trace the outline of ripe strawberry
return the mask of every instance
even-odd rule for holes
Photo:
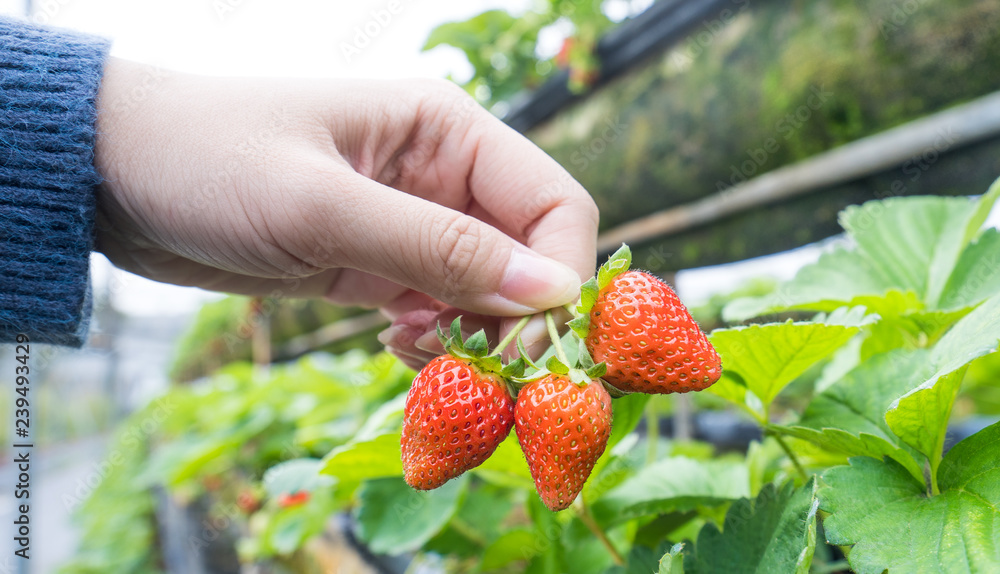
[[[582,288],[581,305],[577,309],[582,315],[569,324],[584,341],[594,360],[607,364],[606,382],[623,391],[662,394],[703,390],[718,380],[722,369],[720,357],[674,292],[667,284],[647,273],[628,270],[631,256],[627,246],[623,246],[600,270],[596,281],[592,280]]]
[[[513,425],[514,402],[504,377],[523,373],[523,363],[516,361],[504,369],[498,355],[486,356],[486,338],[482,330],[471,337],[463,345],[457,318],[452,327],[452,337],[448,340],[441,336],[449,353],[438,357],[425,366],[415,378],[406,398],[401,442],[404,479],[412,487],[419,490],[434,489],[485,461],[508,435]]]
[[[519,391],[515,410],[516,432],[540,497],[550,510],[559,511],[569,507],[582,489],[596,462],[603,453],[610,435],[612,415],[611,398],[598,379],[585,381],[579,386],[566,374],[550,373],[541,378],[530,382]]]
[[[284,508],[288,508],[303,505],[310,499],[310,493],[307,491],[299,491],[291,493],[282,493],[277,500],[279,507]]]

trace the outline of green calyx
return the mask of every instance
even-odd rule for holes
[[[568,323],[569,327],[580,337],[585,339],[589,334],[590,314],[601,290],[605,288],[612,282],[614,278],[630,269],[632,257],[630,249],[625,243],[600,267],[596,276],[591,278],[581,286],[581,298],[575,310],[575,318]]]
[[[521,358],[516,359],[504,366],[501,357],[502,346],[490,354],[489,344],[484,330],[480,330],[463,341],[461,329],[461,317],[457,317],[450,325],[449,333],[445,334],[439,323],[437,330],[438,337],[447,352],[451,355],[468,361],[479,369],[486,372],[495,373],[506,379],[513,379],[523,375],[525,368],[525,361]]]
[[[519,353],[529,365],[537,371],[526,377],[517,377],[516,382],[523,385],[540,379],[552,374],[566,376],[575,384],[582,387],[593,382],[604,382],[600,380],[607,370],[604,363],[595,364],[589,353],[586,349],[582,340],[577,340],[581,350],[575,363],[571,366],[561,342],[551,310],[545,313],[546,325],[552,344],[554,354],[548,358],[543,368],[539,368],[530,358],[520,339],[516,340]]]

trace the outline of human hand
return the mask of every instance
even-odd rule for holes
[[[339,304],[380,308],[394,323],[379,339],[411,366],[418,367],[439,351],[432,331],[438,322],[463,313],[466,329],[486,328],[493,342],[520,317],[575,300],[581,280],[593,274],[598,213],[589,195],[554,160],[480,107],[458,88],[444,81],[420,80],[404,82],[215,78],[170,73],[114,59],[108,64],[99,96],[96,165],[106,180],[98,191],[97,248],[117,266],[155,280],[228,292],[286,297],[322,297]],[[522,332],[526,342],[544,339],[544,326],[536,324]]]

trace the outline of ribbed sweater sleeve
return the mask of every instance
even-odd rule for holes
[[[33,342],[80,346],[85,339],[90,310],[89,255],[92,248],[96,186],[101,181],[93,164],[97,93],[108,49],[108,41],[67,31],[44,28],[0,17],[0,342],[12,342],[18,333],[26,333]]]

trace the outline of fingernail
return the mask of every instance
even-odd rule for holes
[[[543,310],[559,306],[575,300],[579,295],[580,279],[576,272],[567,266],[550,259],[540,257],[525,249],[515,249],[511,256],[500,289],[500,295],[511,302],[538,310]]]
[[[397,326],[391,326],[377,334],[377,340],[382,344],[386,346],[395,346],[396,340],[408,327],[395,325]]]
[[[443,352],[443,348],[438,337],[436,332],[428,332],[417,338],[414,344],[416,348],[426,352],[438,354]]]

